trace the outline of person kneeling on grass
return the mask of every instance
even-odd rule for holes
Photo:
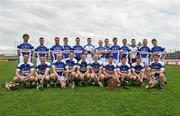
[[[94,54],[93,59],[93,60],[90,64],[91,79],[93,79],[96,83],[97,81],[97,85],[98,83],[100,87],[103,87],[102,81],[104,80],[104,75],[102,74],[102,70],[103,66],[101,61],[99,59],[99,55],[98,54]]]
[[[114,57],[110,56],[109,55],[108,62],[104,64],[103,69],[104,80],[104,84],[107,84],[108,80],[112,78],[117,79],[116,75],[115,74],[116,70],[115,72],[116,68],[116,64],[115,66],[113,58]]]
[[[73,88],[75,87],[75,77],[78,65],[78,63],[76,59],[74,57],[74,53],[72,50],[69,55],[69,58],[65,59],[65,62],[68,67],[68,70],[66,74],[66,77],[68,77],[67,80],[67,84]]]
[[[50,81],[50,74],[49,76],[50,72],[51,64],[50,63],[46,61],[46,57],[42,56],[41,58],[40,56],[40,61],[35,68],[36,70],[35,69],[35,74],[38,80],[37,90],[39,87],[43,88],[45,83],[47,84],[47,87],[50,87],[49,83]],[[39,84],[40,82],[40,86]]]
[[[153,57],[154,60],[150,65],[148,73],[149,71],[150,81],[146,86],[146,89],[155,87],[159,86],[160,88],[160,90],[164,90],[165,81],[165,77],[166,79],[164,72],[165,74],[164,70],[165,71],[164,63],[162,61],[161,62],[158,54],[154,54]]]
[[[28,62],[29,57],[28,55],[24,55],[23,58],[23,62],[18,64],[16,72],[16,75],[13,80],[15,83],[25,84],[28,88],[29,87],[31,86],[31,82],[34,82],[36,80],[34,76],[34,67],[32,63]]]
[[[130,66],[126,61],[126,57],[122,57],[121,59],[121,63],[118,64],[116,70],[116,76],[119,83],[119,87],[122,83],[124,87],[127,88],[126,86],[128,85],[128,80],[130,80],[131,71],[130,68],[131,70]]]
[[[50,78],[56,78],[57,79],[59,83],[61,88],[64,89],[66,86],[67,77],[65,76],[68,71],[68,67],[64,61],[62,61],[63,55],[61,54],[57,54],[57,59],[52,65],[53,70],[52,68],[53,72],[54,73],[52,73]]]
[[[90,64],[88,60],[87,61],[87,56],[84,52],[83,54],[82,52],[81,59],[78,63],[78,66],[77,71],[75,77],[76,81],[79,81],[79,83],[77,84],[81,85],[83,81],[84,83],[86,78],[87,81],[87,75],[89,72]]]
[[[136,62],[132,64],[132,69],[131,67],[132,73],[130,77],[131,80],[138,80],[136,81],[140,82],[141,86],[144,86],[144,82],[143,82],[145,75],[145,67],[143,63],[142,64],[141,59],[142,58],[138,57],[136,58]]]

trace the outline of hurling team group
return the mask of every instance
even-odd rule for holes
[[[44,40],[45,41],[43,37],[39,38],[39,46],[35,48],[28,42],[29,38],[29,34],[23,34],[23,42],[17,46],[17,50],[19,58],[19,63],[16,70],[16,76],[14,77],[13,82],[21,84],[33,85],[37,88],[41,88],[53,86],[59,86],[63,89],[67,87],[71,87],[73,88],[77,86],[88,85],[97,85],[101,87],[106,86],[109,79],[116,79],[118,87],[122,86],[126,88],[134,82],[143,87],[147,89],[157,87],[163,90],[166,83],[165,70],[164,60],[166,56],[166,52],[163,47],[159,46],[156,39],[152,39],[151,41],[153,48],[148,47],[148,39],[142,39],[142,45],[136,45],[136,40],[131,38],[131,44],[127,44],[127,40],[122,38],[122,46],[118,45],[118,38],[99,40],[98,42],[98,46],[95,47],[92,42],[92,38],[87,38],[87,43],[81,44],[79,36],[72,40],[75,41],[75,45],[71,46],[68,43],[69,39],[65,36],[62,40],[58,37],[54,37],[54,45],[48,49],[44,44]],[[110,45],[111,40],[113,44]],[[32,61],[35,61],[34,65]],[[145,84],[145,80],[148,81]]]

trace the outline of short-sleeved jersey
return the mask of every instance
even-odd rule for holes
[[[69,69],[72,69],[78,67],[78,63],[76,59],[75,58],[72,60],[71,61],[68,57],[66,60],[65,58],[65,62]]]
[[[107,46],[103,46],[105,47],[105,51],[110,51],[110,47],[111,48],[109,45],[105,45]],[[105,53],[105,58],[108,59],[110,55],[110,53]]]
[[[152,54],[155,55],[153,54],[157,54],[161,57],[159,58],[162,59],[162,56],[165,50],[166,49],[160,46],[154,46],[156,47],[152,47],[151,50]]]
[[[133,63],[131,68],[133,72],[134,70],[137,74],[138,73],[145,71],[145,67],[143,63],[137,64],[138,63]]]
[[[93,60],[90,64],[90,66],[93,70],[95,73],[99,73],[99,72],[102,68],[103,67],[102,62],[98,60],[99,61],[95,61]]]
[[[18,64],[17,68],[17,72],[18,71],[22,74],[20,75],[26,76],[30,74],[30,72],[34,70],[34,67],[32,63],[28,62],[27,64],[22,63]]]
[[[137,56],[138,52],[138,48],[135,44],[135,46],[131,45],[130,50],[131,55],[132,53],[132,57],[134,60]]]
[[[51,58],[52,56],[52,61],[55,61],[56,59],[56,54],[58,53],[62,53],[63,51],[63,47],[61,45],[57,45],[57,44],[53,46],[50,48],[51,53],[52,51],[52,55]]]
[[[104,70],[109,74],[114,74],[116,67],[117,66],[113,63],[114,64],[109,64],[108,62],[104,64],[103,69]]]
[[[107,49],[105,48],[106,47],[100,46],[96,48],[95,47],[95,51],[105,51]],[[105,58],[106,54],[105,55],[104,53],[100,55],[101,58]]]
[[[52,65],[53,69],[54,67],[56,71],[59,76],[64,76],[64,72],[68,67],[64,61],[59,62],[55,61]]]
[[[47,62],[44,64],[38,63],[35,68],[37,72],[37,74],[39,74],[44,75],[46,70],[50,71],[51,65],[49,62]]]
[[[91,44],[88,44],[84,46],[84,50],[87,54],[87,60],[91,61],[92,60],[92,56],[94,52],[95,48],[96,47]]]
[[[77,56],[78,58],[81,57],[82,52],[83,54],[84,48],[80,45],[76,45],[74,46],[73,47],[74,52],[76,58]]]
[[[139,53],[141,58],[149,58],[149,56],[151,53],[151,51],[149,47],[145,46],[141,46],[139,49]]]
[[[127,73],[131,71],[130,65],[126,63],[126,64],[119,63],[116,68],[116,70],[120,71],[122,73]]]
[[[69,54],[72,48],[70,47],[72,46],[67,45],[63,45],[63,51],[64,49],[63,53],[64,51],[64,57],[65,59],[69,58]]]
[[[125,45],[121,47],[121,57],[125,57],[128,58],[129,54],[130,50],[131,51],[129,47],[126,45]]]
[[[110,49],[113,57],[113,59],[118,60],[119,60],[119,56],[120,58],[119,53],[120,49],[121,49],[119,45],[112,45]]]
[[[158,71],[164,71],[165,69],[164,63],[160,61],[158,63],[152,62],[150,63],[149,70],[150,68],[153,72],[158,73],[160,72]]]
[[[89,67],[90,69],[90,64],[88,60],[82,61],[84,60],[80,60],[78,63],[78,67],[80,71],[81,72],[85,73],[86,72]]]
[[[35,49],[36,57],[39,58],[43,56],[44,57],[46,57],[49,50],[46,46],[42,45],[41,45],[36,48]]]
[[[27,43],[23,43],[19,45],[18,44],[17,49],[20,50],[20,54],[18,55],[22,56],[27,55],[31,56],[31,54],[32,56],[31,51],[33,51],[34,48],[31,44]]]

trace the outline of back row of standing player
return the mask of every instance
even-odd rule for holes
[[[127,60],[128,63],[134,63],[137,56],[141,58],[143,63],[147,66],[149,66],[150,61],[154,61],[152,56],[157,53],[160,57],[161,61],[166,57],[166,52],[164,48],[160,46],[158,46],[156,38],[151,40],[153,46],[152,48],[148,47],[148,41],[147,39],[143,39],[142,46],[137,46],[136,44],[136,40],[134,39],[131,40],[131,45],[127,45],[127,40],[125,39],[122,40],[123,45],[122,46],[118,45],[118,39],[113,37],[112,42],[113,40],[113,45],[109,45],[109,39],[105,39],[104,42],[104,46],[103,44],[103,40],[99,40],[98,44],[100,45],[96,47],[92,44],[92,40],[91,38],[87,38],[87,43],[84,47],[80,42],[80,38],[78,36],[75,40],[76,44],[73,46],[68,45],[68,38],[66,37],[63,38],[64,45],[60,45],[60,38],[56,36],[54,40],[55,44],[50,49],[45,46],[44,43],[44,38],[41,37],[39,40],[40,45],[34,49],[33,45],[29,44],[28,42],[29,38],[29,34],[24,34],[23,37],[23,43],[17,46],[19,58],[19,62],[23,62],[23,55],[29,55],[29,62],[32,62],[32,56],[34,55],[38,64],[40,56],[44,56],[48,58],[50,52],[50,55],[52,62],[56,60],[56,54],[59,53],[63,53],[64,55],[64,59],[70,58],[69,57],[70,50],[71,51],[73,51],[76,59],[78,62],[81,58],[81,54],[86,52],[87,56],[87,60],[92,62],[92,57],[95,52],[99,54],[100,55],[100,59],[103,64],[107,61],[109,55],[110,56],[111,55],[116,63],[119,63],[121,57],[125,57],[130,60]]]

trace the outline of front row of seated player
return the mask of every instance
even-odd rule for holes
[[[45,57],[40,57],[40,62],[34,67],[32,63],[28,62],[29,55],[24,55],[24,62],[19,64],[16,71],[16,77],[14,77],[14,82],[22,84],[26,84],[28,85],[35,84],[37,88],[42,86],[42,89],[45,85],[48,87],[52,85],[56,86],[58,83],[62,89],[66,87],[66,86],[70,86],[73,88],[77,85],[89,84],[89,83],[93,84],[97,84],[101,87],[104,86],[109,79],[113,78],[118,81],[118,86],[124,85],[125,87],[129,84],[126,84],[131,81],[135,81],[139,82],[143,87],[144,85],[144,80],[148,78],[149,82],[146,86],[146,88],[152,88],[158,86],[159,86],[161,90],[164,90],[165,77],[164,72],[165,71],[164,64],[159,60],[159,56],[155,54],[154,57],[154,62],[151,63],[149,67],[145,70],[145,65],[141,62],[141,58],[137,58],[135,63],[131,64],[131,66],[125,61],[128,60],[124,57],[121,58],[121,62],[119,64],[115,64],[113,59],[114,58],[110,56],[105,64],[101,64],[103,63],[99,60],[99,58],[98,54],[94,54],[92,62],[89,62],[86,58],[86,54],[81,54],[81,59],[78,63],[77,61],[74,57],[74,53],[72,52],[71,51],[69,58],[64,60],[63,58],[63,54],[57,54],[57,60],[55,61],[51,64],[47,62]],[[52,70],[51,72],[51,68],[52,66]]]

